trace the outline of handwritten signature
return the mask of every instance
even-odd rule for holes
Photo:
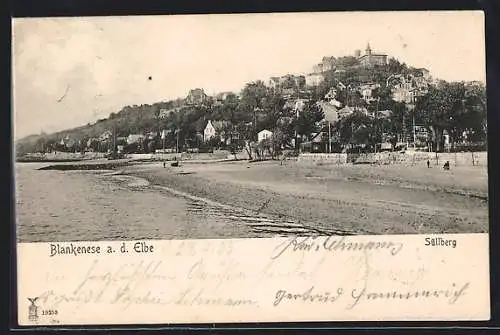
[[[321,251],[334,252],[375,251],[388,250],[390,254],[394,256],[400,252],[403,247],[403,244],[399,242],[387,241],[374,241],[370,240],[366,242],[353,241],[344,236],[340,237],[329,236],[327,237],[317,236],[307,237],[294,237],[287,239],[276,247],[271,254],[271,259],[276,259],[283,255],[286,251],[297,252],[317,252]]]
[[[210,305],[229,306],[258,305],[257,301],[249,298],[230,296],[219,296],[213,293],[208,295],[204,288],[196,289],[188,286],[183,290],[181,286],[170,289],[171,295],[167,296],[163,291],[149,289],[152,285],[151,281],[156,280],[161,282],[154,287],[163,287],[176,278],[173,274],[170,276],[158,273],[163,262],[141,262],[134,264],[125,264],[121,266],[114,272],[109,271],[99,272],[99,261],[95,260],[91,265],[82,281],[69,293],[59,293],[54,290],[45,291],[38,296],[42,303],[55,309],[63,303],[73,303],[79,305],[83,305],[91,303],[106,303],[114,305],[119,304],[125,309],[133,305],[172,305]],[[192,276],[202,276],[191,268]]]

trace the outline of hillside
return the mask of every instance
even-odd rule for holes
[[[485,138],[486,107],[484,86],[476,83],[448,83],[432,79],[428,70],[411,67],[391,57],[382,65],[362,65],[355,56],[338,57],[324,57],[321,66],[315,65],[313,74],[307,75],[322,79],[315,84],[307,84],[307,77],[288,75],[279,78],[275,77],[267,84],[261,81],[247,83],[238,96],[230,91],[210,98],[200,88],[189,91],[188,98],[137,106],[126,106],[116,113],[94,123],[51,134],[31,135],[16,142],[17,156],[32,152],[66,151],[78,152],[90,149],[103,152],[111,150],[111,132],[117,138],[123,138],[135,133],[141,140],[128,150],[139,152],[151,152],[163,146],[159,134],[165,129],[165,144],[167,148],[196,148],[203,144],[212,146],[244,145],[244,141],[254,142],[257,138],[257,132],[264,129],[273,129],[273,147],[290,146],[295,132],[303,141],[310,141],[326,128],[321,122],[326,112],[320,107],[332,101],[349,113],[344,118],[337,117],[332,129],[334,138],[338,139],[337,148],[352,144],[372,146],[383,141],[408,141],[410,112],[414,121],[429,132],[436,148],[442,148],[444,133],[450,135],[453,141],[465,140],[462,134],[469,132],[477,141]],[[225,121],[223,129],[216,129],[216,135],[209,144],[203,137],[203,131],[208,121]],[[379,111],[392,112],[381,120],[372,119]],[[302,100],[308,102],[300,108],[301,112],[296,118],[296,103]],[[336,107],[328,110],[328,114],[335,114]],[[429,139],[424,139],[422,145],[428,145]]]

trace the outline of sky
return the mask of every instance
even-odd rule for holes
[[[108,116],[127,105],[150,104],[186,96],[190,89],[200,87],[209,95],[225,91],[240,91],[247,82],[287,74],[308,74],[323,56],[340,56],[353,55],[356,49],[364,50],[369,41],[374,52],[384,53],[412,66],[428,68],[434,77],[450,81],[469,80],[485,81],[485,55],[484,16],[482,12],[363,12],[201,15],[57,18],[26,18],[13,20],[13,62],[14,138],[20,138],[31,134],[48,133],[86,124]]]

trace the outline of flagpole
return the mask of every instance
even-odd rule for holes
[[[162,130],[162,139],[163,143],[162,158],[164,162],[165,160],[165,130]]]
[[[331,153],[331,124],[329,120],[328,122],[329,138],[329,153]]]

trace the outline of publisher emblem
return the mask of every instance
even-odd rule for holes
[[[37,321],[38,319],[38,307],[36,304],[37,299],[38,301],[38,297],[34,297],[36,298],[28,298],[28,299],[30,302],[31,303],[29,307],[28,316],[29,321]]]

